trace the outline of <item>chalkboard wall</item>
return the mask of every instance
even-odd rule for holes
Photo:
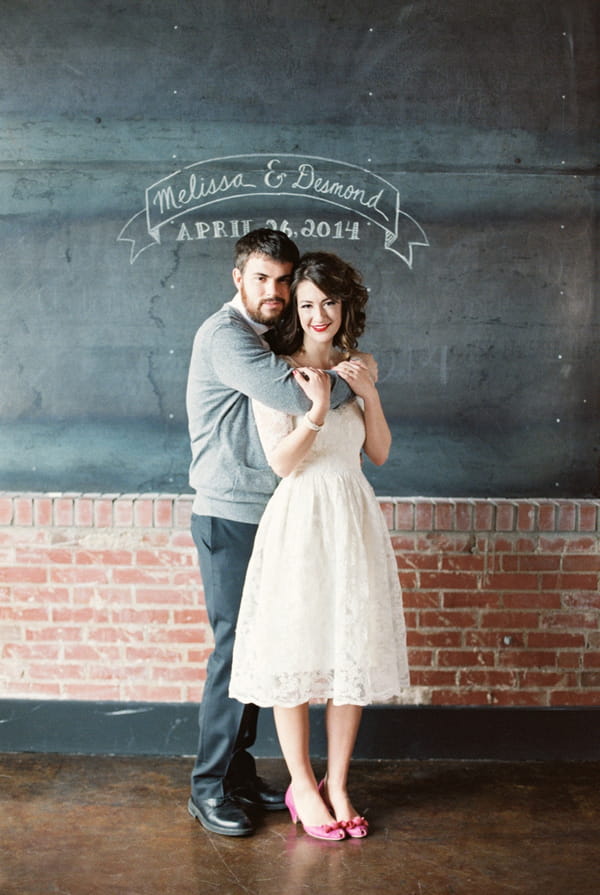
[[[130,0],[119,5],[103,0],[0,0],[0,230],[1,374],[0,488],[7,490],[123,492],[186,491],[189,456],[183,396],[192,341],[199,324],[232,295],[232,245],[245,229],[272,222],[294,234],[300,248],[333,250],[361,268],[371,295],[363,347],[378,356],[381,393],[394,434],[393,456],[385,467],[366,470],[379,495],[590,497],[599,493],[600,326],[597,211],[597,0],[380,0],[185,0]]]

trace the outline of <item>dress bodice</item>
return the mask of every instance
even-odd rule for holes
[[[327,471],[361,471],[360,453],[365,437],[365,430],[363,413],[357,400],[351,400],[340,407],[327,413],[323,427],[315,439],[314,443],[305,457],[291,475],[297,477],[310,473],[320,474]],[[302,417],[295,417],[294,422],[295,426],[304,425]]]

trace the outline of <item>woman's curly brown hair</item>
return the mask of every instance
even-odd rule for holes
[[[327,296],[341,301],[342,309],[342,323],[333,340],[333,345],[347,354],[357,347],[358,341],[364,330],[366,317],[364,309],[368,299],[368,291],[363,284],[362,277],[356,269],[333,253],[323,252],[311,252],[303,255],[295,269],[291,286],[291,300],[271,337],[271,343],[278,354],[292,355],[302,346],[304,333],[300,325],[297,309],[297,290],[300,283],[308,279]]]

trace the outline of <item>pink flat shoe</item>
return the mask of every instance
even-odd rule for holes
[[[340,841],[344,839],[346,835],[344,826],[336,821],[332,824],[327,824],[315,826],[306,825],[300,821],[306,834],[314,838],[319,839],[333,841]],[[292,793],[291,783],[285,794],[285,803],[290,813],[291,819],[294,824],[298,822],[299,818],[295,806]]]
[[[348,821],[339,821],[340,826],[345,830],[347,836],[351,838],[365,838],[368,834],[368,829],[369,825],[367,820],[361,816],[357,816]],[[325,794],[325,778],[318,785],[318,790],[329,811],[333,810]]]

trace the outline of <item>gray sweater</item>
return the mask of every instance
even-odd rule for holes
[[[306,412],[311,403],[295,382],[289,365],[271,351],[268,345],[231,303],[227,303],[203,323],[195,337],[189,371],[186,400],[192,455],[189,481],[196,494],[193,506],[194,513],[250,523],[258,522],[278,480],[268,465],[259,438],[251,406],[251,398],[294,416]],[[333,374],[331,407],[338,407],[352,396],[349,385]]]

